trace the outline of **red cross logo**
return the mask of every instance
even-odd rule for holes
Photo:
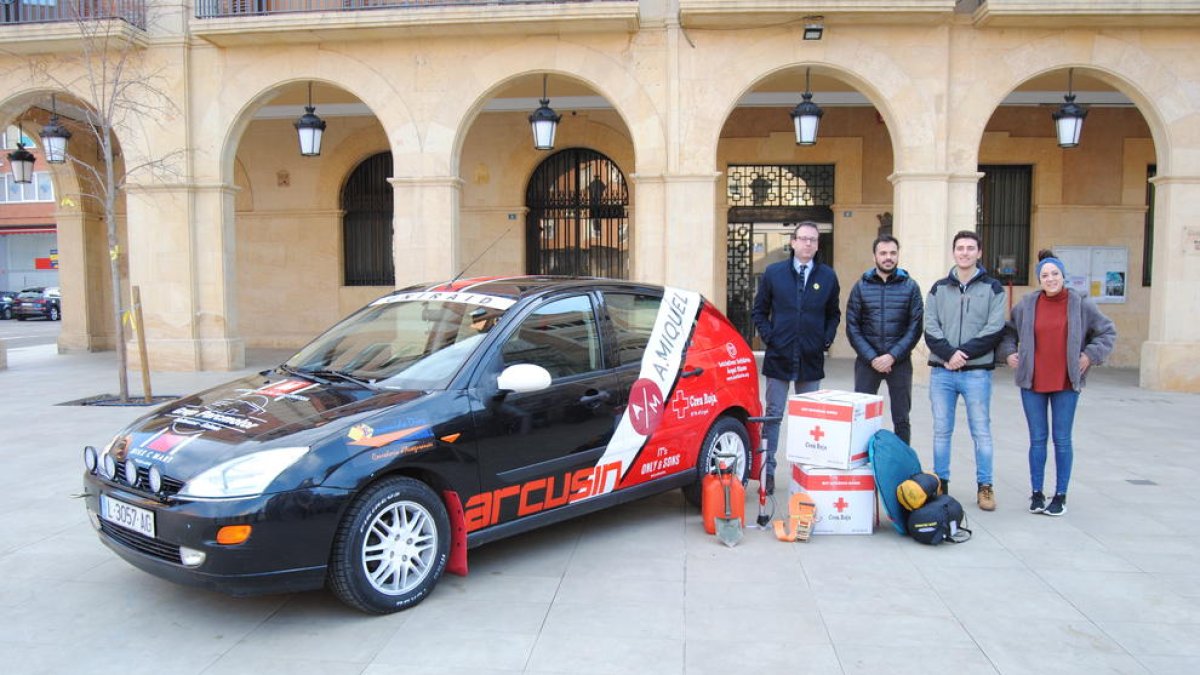
[[[813,429],[808,433],[813,437],[814,441],[819,443],[820,441],[826,434],[824,431],[822,431],[819,425],[818,425],[813,427]]]
[[[837,501],[833,503],[834,508],[835,507],[839,514],[843,512],[850,504],[845,501],[843,497],[839,497]]]
[[[690,407],[690,402],[687,395],[680,389],[672,401],[672,407],[676,412],[678,419],[683,419]]]

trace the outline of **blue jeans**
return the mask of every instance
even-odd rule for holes
[[[1052,436],[1054,445],[1056,476],[1055,494],[1066,494],[1073,462],[1072,430],[1074,417],[1080,392],[1070,390],[1048,393],[1041,393],[1022,388],[1020,392],[1030,437],[1029,462],[1032,492],[1041,492],[1043,488],[1048,440]],[[1047,419],[1048,407],[1052,422]]]
[[[959,394],[963,398],[971,435],[974,443],[976,467],[976,482],[981,485],[993,483],[993,444],[990,428],[990,407],[992,372],[988,370],[951,371],[940,367],[933,367],[929,387],[933,418],[934,470],[942,480],[950,480],[951,443],[954,429],[957,401]]]
[[[766,397],[766,408],[765,417],[778,417],[786,415],[789,384],[793,385],[796,394],[817,391],[820,387],[820,380],[812,381],[797,381],[793,383],[783,380],[767,378]],[[775,456],[780,428],[780,422],[773,422],[763,424],[763,434],[767,441],[765,461],[766,470],[769,475],[773,475],[777,467]]]

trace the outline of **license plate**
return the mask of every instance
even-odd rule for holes
[[[133,530],[151,538],[155,538],[155,526],[154,513],[149,510],[134,506],[100,494],[101,517],[105,520],[120,526]]]

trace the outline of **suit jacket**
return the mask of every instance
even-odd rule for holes
[[[799,277],[790,258],[769,265],[761,278],[755,298],[752,317],[758,333],[766,345],[763,373],[768,378],[792,381],[811,381],[823,379],[824,354],[835,338],[841,317],[839,302],[840,286],[834,270],[823,263],[814,263],[801,293]]]

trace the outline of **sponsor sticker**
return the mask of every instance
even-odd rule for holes
[[[516,300],[504,297],[465,292],[437,291],[418,291],[401,293],[384,297],[372,302],[371,306],[403,302],[435,301],[457,303],[489,307],[505,310],[515,304]]]

